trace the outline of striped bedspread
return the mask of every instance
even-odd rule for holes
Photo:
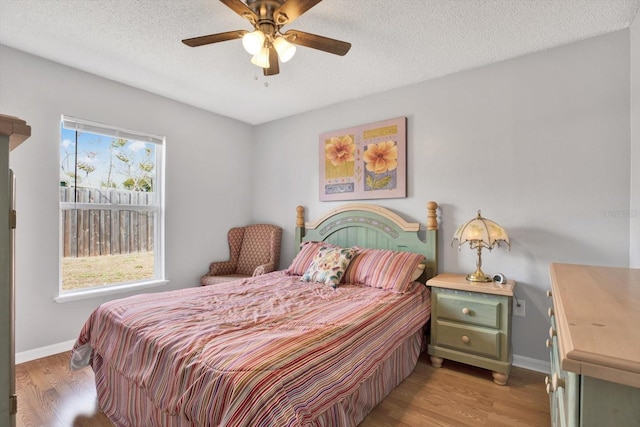
[[[198,426],[244,426],[251,425],[288,426],[307,425],[322,412],[351,393],[371,375],[379,363],[390,355],[402,342],[425,324],[430,316],[429,289],[416,282],[409,293],[399,294],[359,285],[342,285],[336,289],[321,284],[300,282],[298,276],[288,276],[279,271],[259,277],[211,286],[130,297],[103,304],[92,313],[82,329],[72,352],[72,359],[90,351],[96,352],[122,375],[142,389],[158,409],[169,414],[177,414]],[[100,402],[108,400],[109,396],[99,396]]]

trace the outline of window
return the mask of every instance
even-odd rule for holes
[[[60,146],[60,181],[59,190],[60,224],[60,295],[57,300],[62,301],[152,285],[164,282],[163,235],[163,180],[164,138],[87,121],[62,115]]]

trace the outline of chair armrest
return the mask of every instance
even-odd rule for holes
[[[279,266],[280,250],[281,244],[282,228],[278,227],[272,226],[273,230],[272,234],[272,238],[270,244],[270,257],[269,262],[261,265],[257,266],[253,273],[253,276],[257,276],[263,274],[269,273],[276,270]]]
[[[237,261],[223,261],[219,262],[212,262],[209,267],[209,271],[208,275],[223,275],[234,274],[236,270],[237,265]]]
[[[276,270],[275,264],[271,262],[272,263],[268,263],[257,266],[254,271],[253,274],[254,277],[274,271]]]
[[[244,233],[244,227],[235,227],[230,229],[227,235],[227,239],[229,247],[230,259],[226,261],[215,261],[210,264],[208,275],[213,276],[235,274],[236,272],[239,254],[241,249]]]

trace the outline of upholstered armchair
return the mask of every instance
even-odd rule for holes
[[[279,265],[282,231],[280,227],[268,224],[255,224],[243,227],[235,227],[229,230],[227,238],[229,246],[230,257],[229,261],[213,262],[209,265],[209,273],[200,279],[203,286],[264,274],[276,270]]]

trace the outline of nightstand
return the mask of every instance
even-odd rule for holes
[[[491,370],[496,384],[505,385],[510,371],[512,355],[510,346],[513,289],[516,283],[512,279],[502,285],[494,283],[470,282],[465,279],[465,275],[451,274],[440,274],[427,281],[432,293],[431,333],[428,349],[433,367],[441,367],[444,358]]]

